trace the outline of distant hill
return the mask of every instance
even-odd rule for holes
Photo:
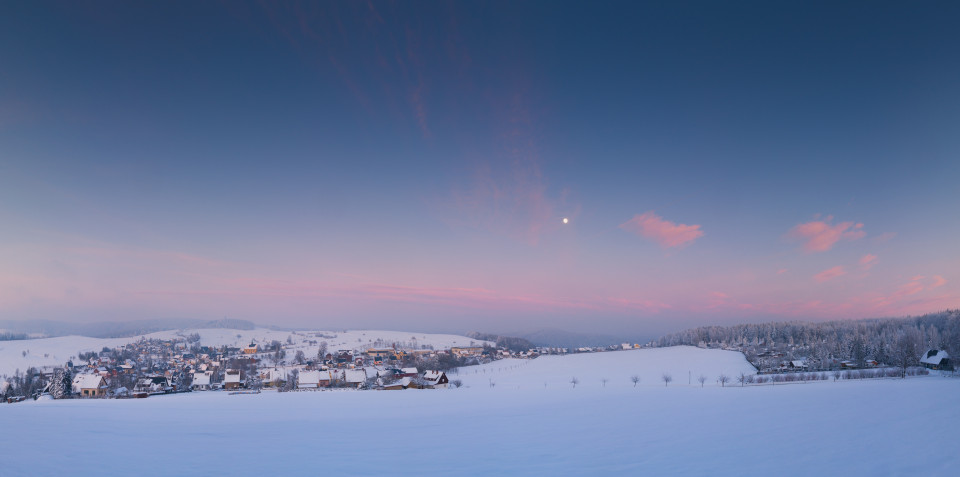
[[[608,335],[585,333],[573,332],[555,329],[544,329],[520,335],[520,337],[525,339],[539,346],[556,347],[565,347],[569,348],[582,347],[604,346],[621,343],[625,339]]]
[[[473,339],[489,341],[495,342],[497,346],[508,349],[512,351],[525,351],[537,346],[528,340],[523,338],[498,335],[495,334],[472,331],[466,334],[466,336]]]
[[[166,318],[123,322],[114,322],[110,321],[89,323],[74,323],[46,320],[0,320],[0,327],[7,332],[15,334],[38,334],[48,337],[75,335],[99,338],[120,338],[141,335],[155,332],[187,328],[225,328],[245,330],[251,330],[255,328],[254,323],[248,321],[232,319],[211,320]]]

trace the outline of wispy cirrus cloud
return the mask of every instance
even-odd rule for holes
[[[642,214],[636,215],[626,222],[620,224],[619,228],[656,242],[665,248],[682,247],[688,245],[704,235],[700,225],[679,224],[662,218],[651,210]]]
[[[859,263],[861,270],[865,272],[870,270],[877,262],[877,256],[872,254],[866,254],[860,258]]]
[[[864,224],[857,222],[844,222],[832,224],[833,216],[828,216],[823,220],[816,220],[795,226],[785,236],[790,239],[802,241],[804,250],[811,253],[828,251],[841,240],[850,241],[859,239],[865,236]]]
[[[847,274],[847,273],[843,266],[836,266],[818,273],[813,277],[815,281],[819,282],[823,282],[828,281],[833,279]]]

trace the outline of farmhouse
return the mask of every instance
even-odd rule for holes
[[[313,371],[300,371],[298,375],[297,389],[316,389],[321,386],[320,384],[323,373],[329,375],[329,372]]]
[[[952,370],[953,368],[947,352],[942,350],[935,350],[931,349],[924,354],[920,361],[921,365],[929,369],[940,370]]]
[[[227,370],[224,377],[224,390],[233,390],[240,389],[243,384],[241,377],[240,370]]]
[[[449,381],[446,375],[443,371],[426,371],[423,376],[424,387],[435,389],[447,388]]]
[[[83,397],[97,397],[104,396],[106,391],[106,382],[102,376],[95,374],[82,374],[76,376],[72,383],[72,392]]]

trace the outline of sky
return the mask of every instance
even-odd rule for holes
[[[164,318],[247,319],[264,325],[461,332],[471,330],[516,333],[548,328],[609,333],[664,333],[694,326],[777,320],[813,321],[913,315],[960,306],[960,5],[955,2],[100,2],[0,3],[0,319],[90,322]]]

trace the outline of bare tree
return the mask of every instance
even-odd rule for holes
[[[574,389],[578,383],[579,385],[579,381],[578,378],[574,377],[569,381],[572,385]]]
[[[639,382],[641,379],[639,375],[633,375],[632,377],[631,375],[631,380],[634,385],[635,388]]]
[[[721,374],[718,378],[718,381],[721,383],[722,387],[725,387],[725,384],[730,381],[730,377],[726,376],[725,374]]]
[[[450,380],[450,384],[454,386],[456,388],[460,388],[463,384],[462,380],[458,379],[456,379],[451,381]]]
[[[671,374],[665,373],[664,373],[661,378],[664,383],[665,383],[665,388],[671,381],[672,383],[673,378]]]
[[[737,380],[741,385],[741,387],[743,387],[747,381],[747,375],[742,372],[738,375]]]
[[[703,387],[705,382],[707,379],[707,377],[706,376],[701,374],[698,378],[699,383],[700,381],[701,387]]]
[[[898,335],[894,347],[893,356],[895,364],[901,369],[901,377],[904,378],[907,374],[907,370],[910,366],[914,366],[918,362],[920,351],[920,340],[919,332],[914,329],[907,329],[901,331]]]
[[[605,378],[601,378],[602,384],[603,382],[603,387],[605,387],[608,381],[608,378],[604,377]]]
[[[302,365],[305,362],[306,358],[304,353],[303,350],[297,350],[295,354],[295,360],[298,364]]]

